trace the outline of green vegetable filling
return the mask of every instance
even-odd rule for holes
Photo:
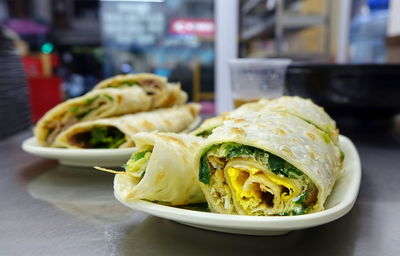
[[[306,176],[298,169],[278,156],[268,153],[260,149],[251,146],[243,145],[236,143],[223,143],[211,146],[207,149],[205,151],[200,160],[199,181],[205,184],[210,185],[211,176],[215,170],[208,161],[208,156],[215,156],[225,158],[226,161],[238,157],[251,158],[257,161],[263,165],[268,166],[271,171],[277,175],[289,178],[298,179],[302,179],[306,186],[300,195],[293,199],[294,208],[288,212],[283,212],[276,215],[280,216],[305,214],[311,209],[312,205],[307,201],[314,187],[315,187],[310,179]]]
[[[284,176],[285,177],[297,179],[302,175],[302,172],[292,165],[281,158],[278,157],[274,155],[270,154],[269,157],[269,166],[273,173]]]
[[[75,105],[76,106],[72,106],[70,109],[71,112],[73,113],[77,113],[79,110],[79,106]]]
[[[117,148],[123,144],[126,141],[124,133],[123,133],[118,129],[114,127],[104,126],[106,127],[93,127],[90,134],[90,139],[88,140],[88,144],[90,148]]]
[[[210,166],[207,160],[206,154],[203,154],[200,161],[200,167],[199,178],[200,182],[201,182],[208,185],[210,184],[211,173]]]
[[[344,151],[340,151],[342,159],[344,160],[345,156],[345,152]]]
[[[142,151],[139,151],[133,154],[124,167],[126,172],[130,173],[133,176],[140,179],[144,177],[148,162],[150,159],[152,152],[152,147],[147,147],[146,149],[142,149]]]
[[[251,146],[243,145],[236,143],[224,143],[212,146],[205,152],[201,158],[200,162],[200,166],[199,179],[203,184],[209,184],[211,175],[210,167],[207,158],[208,153],[213,153],[219,156],[225,157],[229,160],[238,157],[245,157],[252,158],[257,161],[270,168],[273,173],[289,178],[293,178],[297,179],[302,176],[302,172],[292,165],[281,158],[272,154],[270,154],[260,149]]]
[[[201,137],[206,138],[212,134],[212,130],[214,129],[209,129],[211,130],[206,130],[200,133],[199,133],[195,135]]]

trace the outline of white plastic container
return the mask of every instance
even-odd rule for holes
[[[282,96],[284,92],[285,78],[285,74],[287,67],[292,61],[289,59],[234,59],[229,61],[231,76],[231,83],[234,106],[237,107],[244,103],[255,101],[261,98],[276,98]]]

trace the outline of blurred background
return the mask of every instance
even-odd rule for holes
[[[289,68],[289,81],[309,81],[307,77],[300,78],[295,75],[317,72],[313,79],[320,77],[318,81],[333,80],[330,68],[332,64],[375,65],[389,67],[389,71],[385,68],[372,79],[376,85],[382,82],[382,75],[394,78],[388,82],[393,86],[387,91],[396,102],[382,108],[391,116],[398,111],[399,89],[393,87],[400,71],[396,64],[400,62],[400,1],[395,0],[189,0],[0,0],[0,62],[3,66],[0,72],[0,101],[2,122],[13,126],[13,132],[24,129],[37,120],[48,110],[63,100],[82,95],[103,79],[117,74],[149,72],[168,77],[170,81],[179,81],[192,100],[203,103],[204,111],[211,114],[229,110],[230,106],[224,93],[229,84],[226,61],[231,58],[289,58],[294,61],[293,68]],[[329,96],[322,100],[318,94],[315,98],[318,103],[333,108],[329,101],[336,94],[329,91]],[[378,90],[361,89],[352,93],[372,97]],[[22,117],[14,118],[5,109],[13,109]],[[308,97],[310,92],[298,91],[299,85],[293,93]],[[361,106],[375,104],[363,98],[360,102]],[[377,68],[372,67],[360,70],[370,74]],[[339,72],[338,77],[350,77]],[[3,131],[2,137],[8,135]]]

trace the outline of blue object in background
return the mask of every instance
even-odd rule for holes
[[[377,10],[387,10],[389,6],[389,1],[387,0],[368,0],[368,5],[370,9]]]
[[[355,16],[352,21],[350,35],[350,63],[385,63],[387,58],[386,53],[385,39],[387,30],[388,12],[388,0],[368,0],[368,4],[362,9],[363,11]]]

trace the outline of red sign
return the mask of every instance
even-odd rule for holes
[[[212,19],[196,19],[186,18],[184,19],[173,19],[170,21],[169,30],[170,33],[180,35],[190,35],[207,36],[205,37],[213,36],[215,31],[215,27],[214,22]]]

